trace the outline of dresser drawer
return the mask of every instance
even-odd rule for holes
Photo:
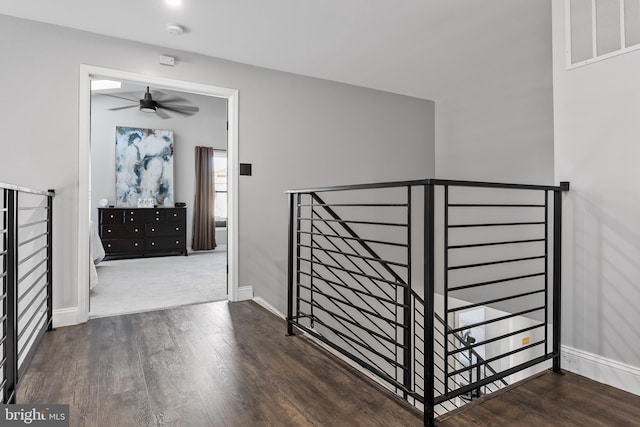
[[[165,216],[163,209],[131,209],[129,210],[124,210],[124,221],[126,224],[147,223],[159,223],[164,222]]]
[[[186,219],[186,209],[182,208],[178,209],[167,209],[166,211],[166,215],[165,217],[167,222],[184,222]]]
[[[100,232],[100,237],[103,239],[128,238],[142,238],[144,234],[144,227],[140,225],[102,225]]]
[[[186,248],[184,236],[179,236],[177,237],[169,237],[147,238],[146,241],[146,249],[151,250],[169,250],[167,249],[183,250]]]
[[[124,211],[121,209],[105,209],[100,211],[100,224],[123,224],[123,219]]]
[[[145,245],[145,239],[132,239],[112,240],[106,239],[102,241],[106,253],[119,252],[132,252],[139,251],[143,249]]]
[[[145,227],[145,233],[146,237],[178,236],[185,234],[186,230],[184,225],[179,223],[174,223],[170,224],[164,223],[166,224],[147,224]]]

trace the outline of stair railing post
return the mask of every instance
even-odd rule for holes
[[[53,273],[52,275],[53,259],[53,238],[52,234],[53,228],[53,198],[54,190],[49,190],[50,195],[47,196],[47,315],[48,331],[53,331],[53,289],[52,285]]]
[[[554,193],[554,201],[553,248],[553,347],[553,361],[552,370],[557,373],[561,372],[560,345],[561,347],[561,265],[562,259],[561,255],[562,247],[561,241],[562,235],[562,191],[555,190]],[[565,184],[568,191],[568,183],[561,183],[561,187]]]
[[[294,234],[294,224],[295,226],[294,217],[294,194],[289,192],[288,197],[289,216],[288,244],[288,288],[287,311],[287,335],[293,335],[293,315],[294,293],[293,268],[294,262],[293,258]]]
[[[411,342],[414,332],[412,317],[411,290],[412,286],[411,263],[412,252],[411,249],[412,236],[411,217],[411,199],[412,187],[407,185],[407,266],[407,283],[403,290],[403,305],[404,303],[403,315],[404,333],[403,342],[405,346],[403,362],[404,367],[403,376],[403,384],[405,389],[403,396],[406,401],[408,397],[407,390],[412,390],[412,360],[415,355],[413,355],[413,346]]]
[[[6,274],[5,323],[5,337],[4,349],[6,382],[4,392],[4,403],[15,403],[15,393],[18,380],[18,344],[17,305],[18,255],[18,191],[6,189],[4,204],[6,209],[5,224],[7,230],[5,242],[7,276]]]
[[[424,262],[424,315],[425,323],[424,327],[425,333],[424,353],[425,357],[424,388],[424,427],[435,427],[434,364],[435,364],[434,353],[434,315],[435,283],[435,231],[434,186],[432,183],[424,184]]]

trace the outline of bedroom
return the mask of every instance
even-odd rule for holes
[[[92,82],[91,111],[91,248],[90,317],[101,317],[227,299],[226,263],[226,125],[227,103],[225,99],[152,87],[149,92],[155,101],[170,108],[181,107],[187,110],[159,108],[155,111],[145,112],[139,108],[138,99],[143,97],[147,89],[143,84],[95,78]],[[163,170],[170,188],[163,198],[153,192],[151,181],[137,180],[140,188],[130,190],[132,196],[123,191],[126,173],[135,177],[140,171],[129,172],[123,158],[122,141],[128,135],[145,135],[145,129],[151,135],[162,134],[171,141],[165,149],[170,149],[171,155]],[[215,213],[215,242],[196,242],[197,251],[193,249],[194,209],[197,191],[195,160],[198,149],[207,157],[213,152],[213,170],[215,190],[211,204]],[[156,215],[151,220],[169,221],[169,213],[180,216],[180,221],[150,226],[143,223],[142,216]],[[151,138],[144,138],[136,148],[139,157],[139,147],[154,145]],[[171,237],[155,237],[155,233],[168,227]],[[146,163],[140,169],[152,171],[151,165]],[[176,248],[163,246],[169,242],[180,245]],[[159,250],[151,246],[157,244],[165,249]],[[113,213],[121,217],[108,219]]]

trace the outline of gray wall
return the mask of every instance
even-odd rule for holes
[[[438,92],[431,97],[436,103],[436,173],[439,178],[542,184],[553,184],[553,111],[551,33],[551,0],[502,2],[486,20],[473,27],[455,28],[467,36],[468,44],[449,46],[450,55],[442,57],[449,65],[450,73],[441,79]]]
[[[561,4],[554,4],[554,108],[555,130],[555,171],[558,179],[571,181],[571,190],[566,197],[563,293],[564,303],[563,340],[566,345],[640,368],[640,200],[639,136],[640,132],[640,103],[639,92],[640,50],[571,70],[565,70],[565,11]]]
[[[226,100],[220,98],[163,90],[164,99],[179,97],[186,100],[175,103],[180,104],[197,106],[201,109],[197,114],[190,116],[169,113],[171,117],[164,120],[157,115],[141,112],[136,108],[112,111],[107,109],[128,105],[126,101],[94,94],[91,105],[91,218],[97,225],[97,208],[101,199],[106,198],[115,205],[115,126],[173,130],[174,134],[174,201],[187,203],[187,248],[191,250],[195,185],[194,163],[195,159],[195,146],[208,146],[218,149],[226,150],[227,138],[226,123],[227,119]],[[225,233],[217,232],[217,237],[223,245]],[[141,88],[138,97],[142,97],[145,89]],[[132,96],[128,93],[122,96]]]
[[[283,192],[286,188],[428,177],[434,175],[434,104],[428,101],[250,66],[8,17],[0,15],[0,49],[3,53],[3,65],[0,70],[2,100],[0,107],[3,129],[0,151],[0,180],[38,188],[55,188],[54,251],[54,308],[77,307],[77,282],[78,114],[78,72],[80,63],[239,89],[240,161],[254,163],[253,176],[240,178],[239,199],[239,286],[253,285],[256,295],[263,297],[281,311],[285,311],[286,281],[286,198]],[[158,65],[158,54],[169,54],[179,58],[175,68]]]

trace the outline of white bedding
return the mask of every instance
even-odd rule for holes
[[[90,223],[90,260],[89,264],[90,272],[90,289],[93,289],[98,283],[98,276],[97,271],[95,266],[102,261],[105,255],[104,248],[100,239],[98,235],[96,227],[92,220]]]

